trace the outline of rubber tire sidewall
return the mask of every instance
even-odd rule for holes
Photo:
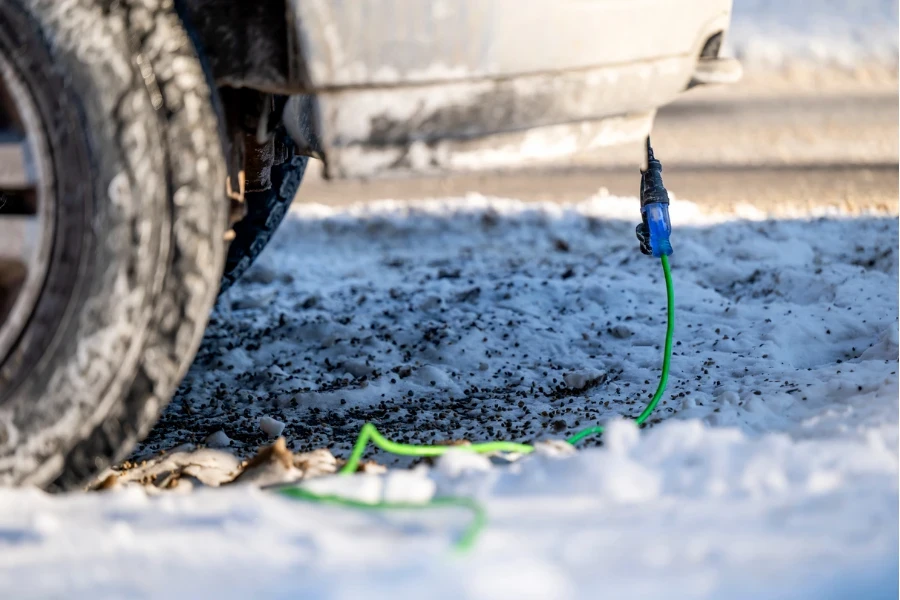
[[[271,187],[266,190],[249,192],[245,194],[247,213],[244,218],[233,227],[236,234],[229,247],[219,294],[224,293],[248,270],[270,241],[275,232],[285,217],[300,187],[308,162],[308,157],[297,155],[293,141],[284,130],[282,125],[276,131],[276,143],[282,144],[287,148],[288,156],[284,163],[273,165],[271,172]]]
[[[170,192],[171,242],[163,288],[156,301],[148,338],[135,379],[126,396],[94,430],[68,454],[63,472],[54,482],[53,489],[68,489],[82,485],[103,468],[126,457],[137,442],[145,436],[169,401],[196,354],[218,291],[225,255],[223,236],[227,228],[228,206],[223,194],[226,170],[223,146],[222,125],[215,88],[209,70],[200,61],[197,50],[170,0],[125,0],[121,5],[135,52],[152,73],[151,93],[160,103],[159,112],[165,131]]]
[[[131,53],[122,16],[106,12],[93,0],[4,0],[0,5],[0,24],[7,47],[3,50],[15,63],[38,103],[56,172],[57,224],[53,253],[46,283],[25,333],[4,366],[25,374],[0,391],[0,483],[45,485],[60,473],[72,446],[89,435],[132,386],[165,276],[170,214],[165,173],[165,145],[158,117]],[[40,359],[14,362],[36,348],[40,349]]]

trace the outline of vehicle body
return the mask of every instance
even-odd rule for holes
[[[327,178],[361,178],[559,165],[646,138],[657,109],[694,85],[736,80],[741,67],[718,54],[730,20],[731,0],[278,0],[250,3],[239,0],[129,0],[111,4],[97,0],[0,0],[0,482],[66,488],[80,485],[109,463],[122,459],[155,422],[194,356],[216,295],[244,271],[266,243],[294,197],[309,156],[323,159]]]
[[[440,0],[369,0],[360,3],[337,0],[289,0],[285,5],[288,24],[281,38],[253,46],[254,29],[247,29],[247,42],[218,45],[217,30],[235,30],[222,6],[231,0],[186,0],[209,45],[217,80],[228,85],[256,87],[283,94],[315,94],[314,116],[309,123],[306,145],[326,161],[326,175],[333,178],[374,177],[398,172],[421,173],[562,164],[577,155],[647,137],[657,108],[674,100],[684,90],[699,83],[733,80],[741,74],[737,62],[718,56],[729,23],[732,0],[692,0],[686,3],[663,0]],[[249,49],[245,65],[231,56],[232,48]],[[278,65],[267,73],[257,65]],[[276,15],[259,15],[262,24]]]

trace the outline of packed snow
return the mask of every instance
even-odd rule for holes
[[[798,64],[852,68],[874,64],[896,68],[898,63],[898,3],[894,0],[734,0],[731,28],[726,38],[726,46],[732,55],[740,59],[746,69],[762,69],[788,67]]]
[[[672,203],[677,339],[668,392],[647,426],[639,430],[626,418],[639,412],[657,384],[665,323],[665,296],[659,263],[636,250],[637,199],[600,195],[575,205],[529,204],[507,199],[472,197],[336,208],[298,204],[255,267],[220,300],[195,363],[159,425],[137,450],[128,469],[97,486],[108,491],[53,496],[27,489],[0,491],[0,597],[7,598],[536,598],[880,599],[898,597],[898,217],[783,211],[776,220],[747,206],[732,214],[715,214],[683,200]],[[897,69],[899,12],[895,0],[736,0],[726,47],[750,71],[799,65],[857,67],[875,64]],[[510,440],[539,443],[536,453],[510,461],[455,451],[429,464],[369,451],[366,456],[387,467],[348,478],[332,475],[367,420],[395,440],[413,442]],[[473,518],[463,509],[387,512],[360,511],[290,500],[260,486],[292,479],[315,491],[365,500],[421,501],[445,495],[475,498],[489,518],[471,553],[459,555],[452,549]],[[574,452],[553,443],[596,421],[610,424],[602,439],[588,439]]]
[[[898,226],[896,216],[799,213],[772,220],[749,206],[726,216],[677,199],[672,206],[677,328],[669,391],[649,426],[641,430],[622,418],[638,413],[657,383],[665,323],[665,296],[659,261],[639,254],[634,236],[638,200],[599,195],[573,205],[533,204],[477,196],[407,203],[385,202],[342,208],[298,204],[250,274],[220,300],[200,354],[163,422],[137,454],[148,456],[182,443],[224,447],[199,451],[223,473],[239,469],[233,454],[249,455],[283,424],[277,456],[288,456],[284,472],[315,491],[367,500],[420,501],[447,494],[476,498],[487,510],[488,525],[470,554],[459,556],[452,549],[472,517],[461,509],[385,513],[312,505],[251,485],[273,481],[268,472],[244,473],[236,484],[211,489],[199,473],[190,487],[148,495],[142,487],[53,497],[31,490],[4,490],[0,497],[0,589],[5,597],[340,598],[569,598],[600,594],[612,598],[888,598],[898,596]],[[601,447],[593,439],[575,454],[550,445],[512,462],[456,451],[427,466],[369,452],[389,470],[346,478],[332,475],[335,460],[326,452],[304,454],[302,467],[290,454],[325,447],[343,458],[364,421],[374,421],[389,437],[414,442],[461,439],[557,440],[599,420],[610,422]],[[177,451],[164,457],[171,464],[202,458]]]

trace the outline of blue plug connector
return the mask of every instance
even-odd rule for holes
[[[641,190],[640,195],[641,203],[642,223],[637,226],[636,234],[641,244],[642,253],[656,257],[672,255],[673,251],[670,240],[671,230],[671,225],[669,217],[669,197],[662,181],[662,164],[654,157],[649,137],[646,141],[647,159],[647,168],[641,171]]]
[[[649,238],[650,254],[655,257],[659,257],[663,255],[670,256],[673,252],[670,240],[671,228],[667,203],[652,202],[641,207],[641,211],[645,221],[649,230]]]

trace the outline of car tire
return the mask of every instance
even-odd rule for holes
[[[79,487],[112,462],[121,460],[153,424],[194,357],[218,288],[225,250],[222,238],[227,226],[227,205],[223,200],[225,164],[213,90],[170,0],[128,0],[124,2],[32,0],[6,0],[0,4],[0,49],[7,88],[13,80],[26,92],[19,107],[31,107],[29,151],[39,165],[35,196],[39,210],[52,204],[47,226],[52,232],[41,289],[12,345],[0,354],[0,483],[67,489]]]
[[[284,130],[284,126],[279,126],[275,132],[276,155],[283,152],[287,157],[285,161],[273,165],[271,171],[271,186],[267,189],[259,191],[246,191],[244,198],[246,212],[243,218],[233,226],[235,236],[229,247],[220,288],[220,294],[225,292],[245,273],[268,244],[276,230],[286,215],[296,195],[302,181],[309,157],[297,155],[295,151],[295,144]]]

